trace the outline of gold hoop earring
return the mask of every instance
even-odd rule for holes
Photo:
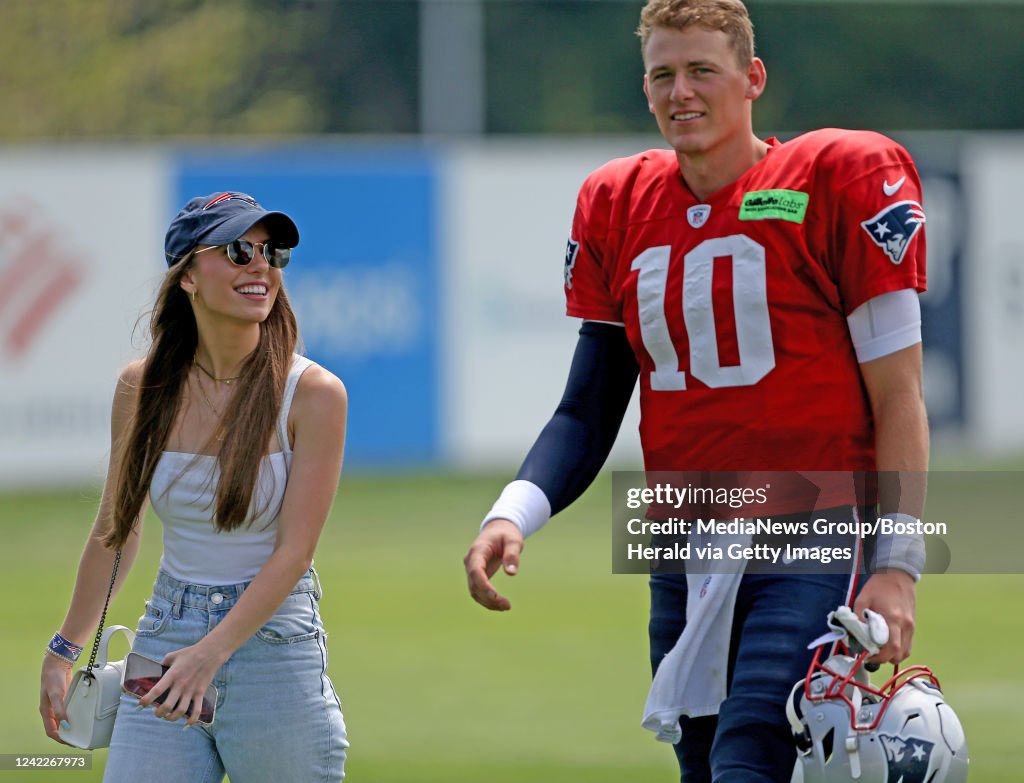
[[[196,300],[197,289],[193,289],[191,293],[192,303],[195,304]]]

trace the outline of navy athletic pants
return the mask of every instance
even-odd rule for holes
[[[674,748],[680,765],[682,783],[790,783],[796,755],[784,705],[794,684],[805,676],[814,652],[806,649],[809,642],[827,631],[826,614],[846,601],[850,578],[848,574],[780,575],[746,574],[741,581],[735,608],[730,653],[728,695],[717,716],[681,719],[682,739]],[[655,574],[650,579],[651,607],[649,629],[652,670],[656,670],[664,655],[674,646],[685,625],[687,586],[685,574]]]

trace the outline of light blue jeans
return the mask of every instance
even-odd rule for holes
[[[214,722],[210,727],[195,726],[183,731],[184,719],[173,723],[156,717],[152,709],[136,712],[137,699],[126,695],[121,697],[104,778],[105,783],[214,783],[228,774],[233,783],[278,783],[282,781],[342,781],[348,741],[339,700],[327,673],[326,636],[318,609],[319,583],[313,570],[299,582],[272,618],[219,669],[213,680],[219,694]],[[136,633],[133,651],[159,662],[169,652],[195,644],[225,617],[247,585],[206,586],[186,584],[161,571]]]

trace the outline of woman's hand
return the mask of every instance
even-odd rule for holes
[[[42,663],[39,711],[42,717],[44,730],[48,737],[62,744],[68,744],[59,737],[59,724],[68,719],[63,702],[72,677],[72,664],[61,660],[50,654],[46,654]]]
[[[196,644],[167,654],[161,664],[170,668],[145,696],[139,700],[140,708],[154,706],[154,714],[159,718],[175,721],[185,716],[187,712],[192,711],[186,725],[191,726],[198,722],[202,708],[203,698],[217,671],[227,659],[203,641]],[[162,704],[152,704],[165,692],[167,696]]]

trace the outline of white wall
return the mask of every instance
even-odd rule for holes
[[[446,323],[447,384],[443,426],[453,463],[462,467],[508,466],[519,462],[561,399],[580,322],[565,315],[563,261],[579,187],[590,172],[608,160],[648,147],[651,139],[599,142],[499,142],[461,146],[451,151],[444,179],[446,276],[441,285]],[[635,397],[612,458],[639,468],[638,410]]]
[[[87,147],[67,149],[42,147],[0,150],[0,336],[0,487],[92,481],[103,475],[109,447],[109,418],[112,395],[119,368],[137,353],[130,339],[135,323],[153,298],[153,283],[161,277],[164,193],[161,158],[154,150],[129,151]],[[135,344],[141,346],[142,330]]]
[[[982,451],[1020,453],[1024,447],[1024,237],[1021,233],[1024,220],[1024,137],[1016,134],[978,137],[968,144],[964,157],[963,170],[972,230],[966,270],[965,351],[968,413],[971,441]]]

